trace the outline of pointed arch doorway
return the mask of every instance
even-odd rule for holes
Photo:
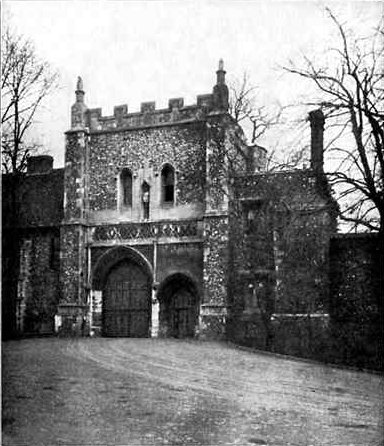
[[[113,267],[109,274],[103,293],[103,311],[102,315],[103,335],[109,337],[147,337],[149,334],[150,320],[150,294],[151,290],[148,278],[142,268],[133,262],[125,259]]]
[[[186,338],[195,336],[198,323],[198,317],[199,301],[197,289],[193,281],[187,276],[178,272],[164,280],[159,289],[158,294],[158,298],[160,305],[159,320],[160,332],[161,336],[167,337]]]
[[[99,259],[93,274],[93,281],[94,289],[102,291],[101,331],[103,336],[110,337],[148,337],[150,333],[151,317],[151,306],[152,272],[147,262],[142,255],[132,248],[118,247],[110,250]]]

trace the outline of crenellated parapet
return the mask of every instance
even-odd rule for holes
[[[85,125],[91,131],[101,131],[119,129],[135,128],[152,126],[204,119],[209,113],[213,111],[213,94],[197,95],[197,103],[192,105],[184,105],[184,98],[173,98],[168,100],[168,108],[156,109],[156,102],[145,102],[141,103],[140,111],[136,112],[128,113],[128,105],[123,105],[115,106],[113,116],[102,116],[102,108],[97,108],[87,109],[85,113]]]
[[[225,83],[225,73],[222,60],[219,61],[219,68],[216,73],[217,77],[216,83],[211,94],[198,95],[195,104],[191,105],[184,105],[184,98],[175,98],[169,99],[167,108],[157,109],[155,102],[142,102],[139,112],[128,113],[128,105],[119,105],[114,107],[114,112],[112,116],[102,116],[102,108],[89,108],[85,105],[84,100],[85,93],[83,87],[83,80],[79,77],[78,79],[76,93],[76,101],[71,110],[71,131],[76,130],[88,130],[92,132],[103,131],[109,131],[117,129],[133,129],[143,127],[150,127],[176,123],[199,121],[204,120],[209,114],[226,113],[229,107],[228,98],[228,88]]]

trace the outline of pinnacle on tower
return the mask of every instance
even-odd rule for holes
[[[77,79],[75,94],[76,96],[76,100],[71,109],[71,129],[81,129],[85,128],[85,113],[87,108],[84,102],[84,97],[85,93],[83,89],[83,82],[81,77],[79,76]]]
[[[226,72],[224,69],[224,64],[223,59],[220,59],[219,62],[218,69],[216,73],[217,75],[217,85],[221,85],[225,84],[225,76]]]
[[[218,70],[216,71],[217,77],[216,84],[213,89],[213,93],[214,109],[222,111],[227,111],[229,106],[229,93],[228,88],[225,83],[225,76],[226,72],[224,69],[224,65],[223,58],[219,60]]]
[[[75,90],[76,98],[76,102],[84,102],[84,96],[85,94],[83,88],[83,81],[81,77],[79,75],[78,77],[76,87],[76,92]]]

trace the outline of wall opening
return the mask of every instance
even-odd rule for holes
[[[162,203],[167,204],[174,204],[175,186],[175,173],[174,169],[171,165],[167,164],[163,168],[161,173],[162,195]]]
[[[130,170],[126,168],[124,168],[121,173],[120,178],[121,203],[123,207],[132,207],[132,174]]]
[[[146,258],[139,252],[132,248],[119,246],[108,250],[99,258],[92,271],[91,312],[92,325],[91,330],[100,333],[105,336],[138,337],[145,337],[149,336],[151,312],[151,301],[153,274],[152,267]]]
[[[191,337],[195,336],[198,323],[199,300],[196,286],[190,278],[182,274],[177,273],[171,276],[164,281],[161,285],[158,292],[158,299],[160,304],[159,325],[159,330],[160,336],[182,338]]]
[[[130,259],[123,259],[111,268],[103,292],[102,315],[102,335],[108,337],[148,337],[149,333],[151,312],[151,283],[150,278],[142,267]]]

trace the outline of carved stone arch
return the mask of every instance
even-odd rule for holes
[[[152,267],[144,256],[133,248],[120,246],[109,250],[99,259],[93,271],[92,278],[93,289],[101,291],[101,303],[100,326],[102,335],[109,337],[148,337],[150,333],[151,311],[151,298],[153,282]]]
[[[129,260],[137,264],[142,267],[150,279],[153,280],[153,271],[152,266],[146,257],[142,253],[131,247],[119,246],[121,247],[114,247],[110,249],[100,257],[92,270],[91,278],[92,288],[94,290],[103,290],[107,280],[111,268],[118,263],[124,260]]]
[[[164,168],[169,167],[174,170],[175,174],[177,171],[177,169],[174,162],[168,161],[164,161],[160,166],[160,173],[162,172]]]
[[[187,273],[181,272],[175,272],[168,276],[161,282],[157,295],[160,304],[159,325],[159,330],[160,336],[182,338],[195,336],[198,328],[198,319],[200,298],[197,284],[193,278]]]
[[[177,278],[180,278],[188,282],[194,290],[199,297],[199,289],[197,285],[197,279],[188,271],[180,270],[176,270],[178,271],[173,271],[164,278],[159,285],[157,293],[159,295],[167,284],[173,280]]]

